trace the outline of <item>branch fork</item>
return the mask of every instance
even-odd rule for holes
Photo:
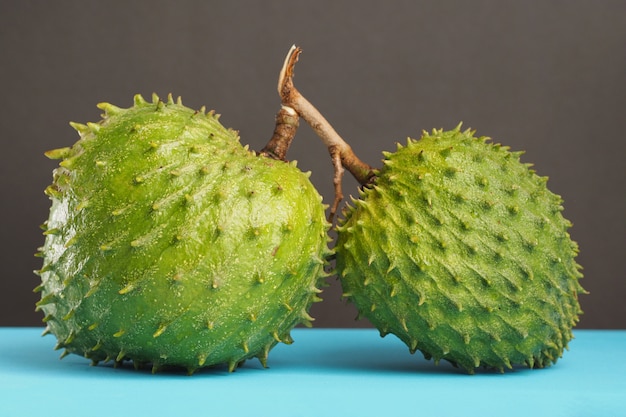
[[[294,69],[302,50],[294,45],[289,50],[280,73],[277,88],[282,104],[277,116],[274,134],[261,153],[268,156],[284,160],[288,149],[298,126],[298,117],[304,119],[321,139],[328,149],[334,169],[334,176],[333,181],[335,192],[335,198],[330,210],[329,221],[333,219],[339,205],[343,198],[342,185],[344,170],[348,170],[361,185],[366,185],[371,182],[375,174],[374,169],[359,159],[348,144],[341,137],[324,117],[293,85]]]

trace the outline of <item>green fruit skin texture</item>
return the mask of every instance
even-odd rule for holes
[[[577,294],[584,292],[578,281],[582,276],[575,260],[578,250],[567,231],[572,225],[562,217],[561,198],[547,190],[545,177],[540,177],[519,160],[521,152],[515,153],[482,137],[477,139],[472,131],[460,131],[460,125],[452,131],[436,130],[417,141],[410,139],[394,153],[385,153],[384,163],[372,187],[367,187],[347,210],[338,231],[337,267],[346,298],[384,334],[394,333],[414,352],[419,349],[426,358],[444,359],[472,373],[480,366],[502,370],[517,365],[544,367],[556,362],[572,338],[572,329],[581,313]]]
[[[184,367],[190,372],[204,366],[227,364],[231,370],[248,358],[257,357],[265,365],[269,350],[279,342],[291,343],[290,330],[299,323],[310,324],[309,307],[318,297],[329,250],[324,205],[306,175],[293,164],[258,156],[240,145],[237,132],[223,128],[214,112],[194,111],[169,98],[165,102],[154,96],[151,103],[137,95],[131,108],[124,109],[105,103],[98,106],[106,112],[99,123],[73,124],[81,138],[71,147],[47,152],[48,157],[62,159],[46,194],[53,200],[48,221],[44,225],[45,243],[40,252],[43,262],[38,309],[45,313],[46,333],[52,333],[58,338],[58,348],[90,358],[93,362],[133,360],[136,366],[152,364],[154,371],[166,366]]]

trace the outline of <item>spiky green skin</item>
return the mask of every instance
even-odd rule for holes
[[[124,110],[108,104],[99,105],[106,113],[98,124],[74,125],[81,137],[74,146],[49,152],[48,156],[62,159],[47,193],[52,201],[49,219],[44,225],[46,238],[41,253],[43,260],[38,308],[44,312],[47,331],[53,333],[66,352],[80,354],[97,361],[132,359],[138,365],[151,363],[155,370],[163,366],[185,367],[191,372],[204,366],[226,363],[232,369],[247,358],[258,357],[264,365],[269,351],[279,341],[290,343],[289,331],[298,324],[311,322],[307,312],[312,302],[317,300],[328,249],[327,224],[321,198],[308,179],[294,164],[257,156],[240,145],[235,131],[225,129],[212,113],[196,112],[170,100],[163,102],[156,97],[151,103],[136,95],[134,106]]]
[[[571,225],[561,214],[561,198],[547,190],[546,181],[519,161],[520,154],[473,136],[473,132],[460,130],[460,126],[452,131],[434,131],[392,153],[388,153],[372,187],[368,187],[347,211],[342,225],[338,228],[337,267],[346,297],[384,334],[396,334],[412,351],[419,350],[428,358],[447,360],[471,372],[479,365],[503,370],[517,364],[540,367],[556,362],[572,337],[571,331],[581,312],[577,297],[582,290],[578,281],[581,276],[575,257],[578,250],[567,231]]]

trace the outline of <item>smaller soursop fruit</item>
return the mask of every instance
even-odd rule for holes
[[[307,177],[293,164],[253,154],[240,144],[237,133],[222,126],[213,112],[195,111],[169,98],[165,102],[154,96],[151,103],[137,95],[131,108],[124,109],[106,103],[98,106],[106,112],[98,123],[72,124],[81,137],[72,147],[48,151],[48,157],[61,160],[46,193],[52,201],[49,218],[44,225],[45,243],[40,252],[43,262],[38,309],[44,312],[47,331],[58,338],[57,348],[89,358],[95,362],[133,360],[136,366],[151,364],[154,370],[170,366],[186,368],[190,373],[201,367],[228,363],[230,371],[248,358],[258,357],[264,366],[269,350],[279,342],[291,343],[290,330],[299,323],[310,324],[309,308],[318,299],[328,252],[327,224],[321,198]]]
[[[575,259],[578,249],[566,231],[571,225],[562,215],[562,199],[547,189],[545,180],[518,160],[521,153],[512,153],[506,148],[475,137],[471,131],[461,131],[460,126],[451,131],[436,130],[417,141],[411,139],[394,153],[385,153],[384,165],[371,185],[364,188],[359,199],[344,214],[336,246],[337,268],[346,297],[380,330],[381,335],[394,334],[407,344],[412,352],[419,350],[429,359],[449,361],[472,373],[476,367],[483,366],[502,370],[517,365],[544,367],[556,362],[572,338],[572,330],[581,311],[577,297],[583,290],[578,281],[581,275]]]

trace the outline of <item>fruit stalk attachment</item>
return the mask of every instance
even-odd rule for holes
[[[293,83],[294,69],[302,50],[294,45],[289,50],[280,73],[278,85],[278,92],[282,101],[282,109],[290,109],[307,122],[327,147],[334,167],[334,177],[333,181],[335,192],[335,198],[328,217],[333,218],[343,197],[341,184],[345,167],[361,185],[369,185],[375,174],[374,169],[357,157],[352,149],[341,137],[324,117],[296,88]]]
[[[282,106],[276,116],[276,123],[273,135],[270,140],[260,152],[261,155],[279,160],[286,161],[286,155],[299,125],[299,114],[290,107]]]

